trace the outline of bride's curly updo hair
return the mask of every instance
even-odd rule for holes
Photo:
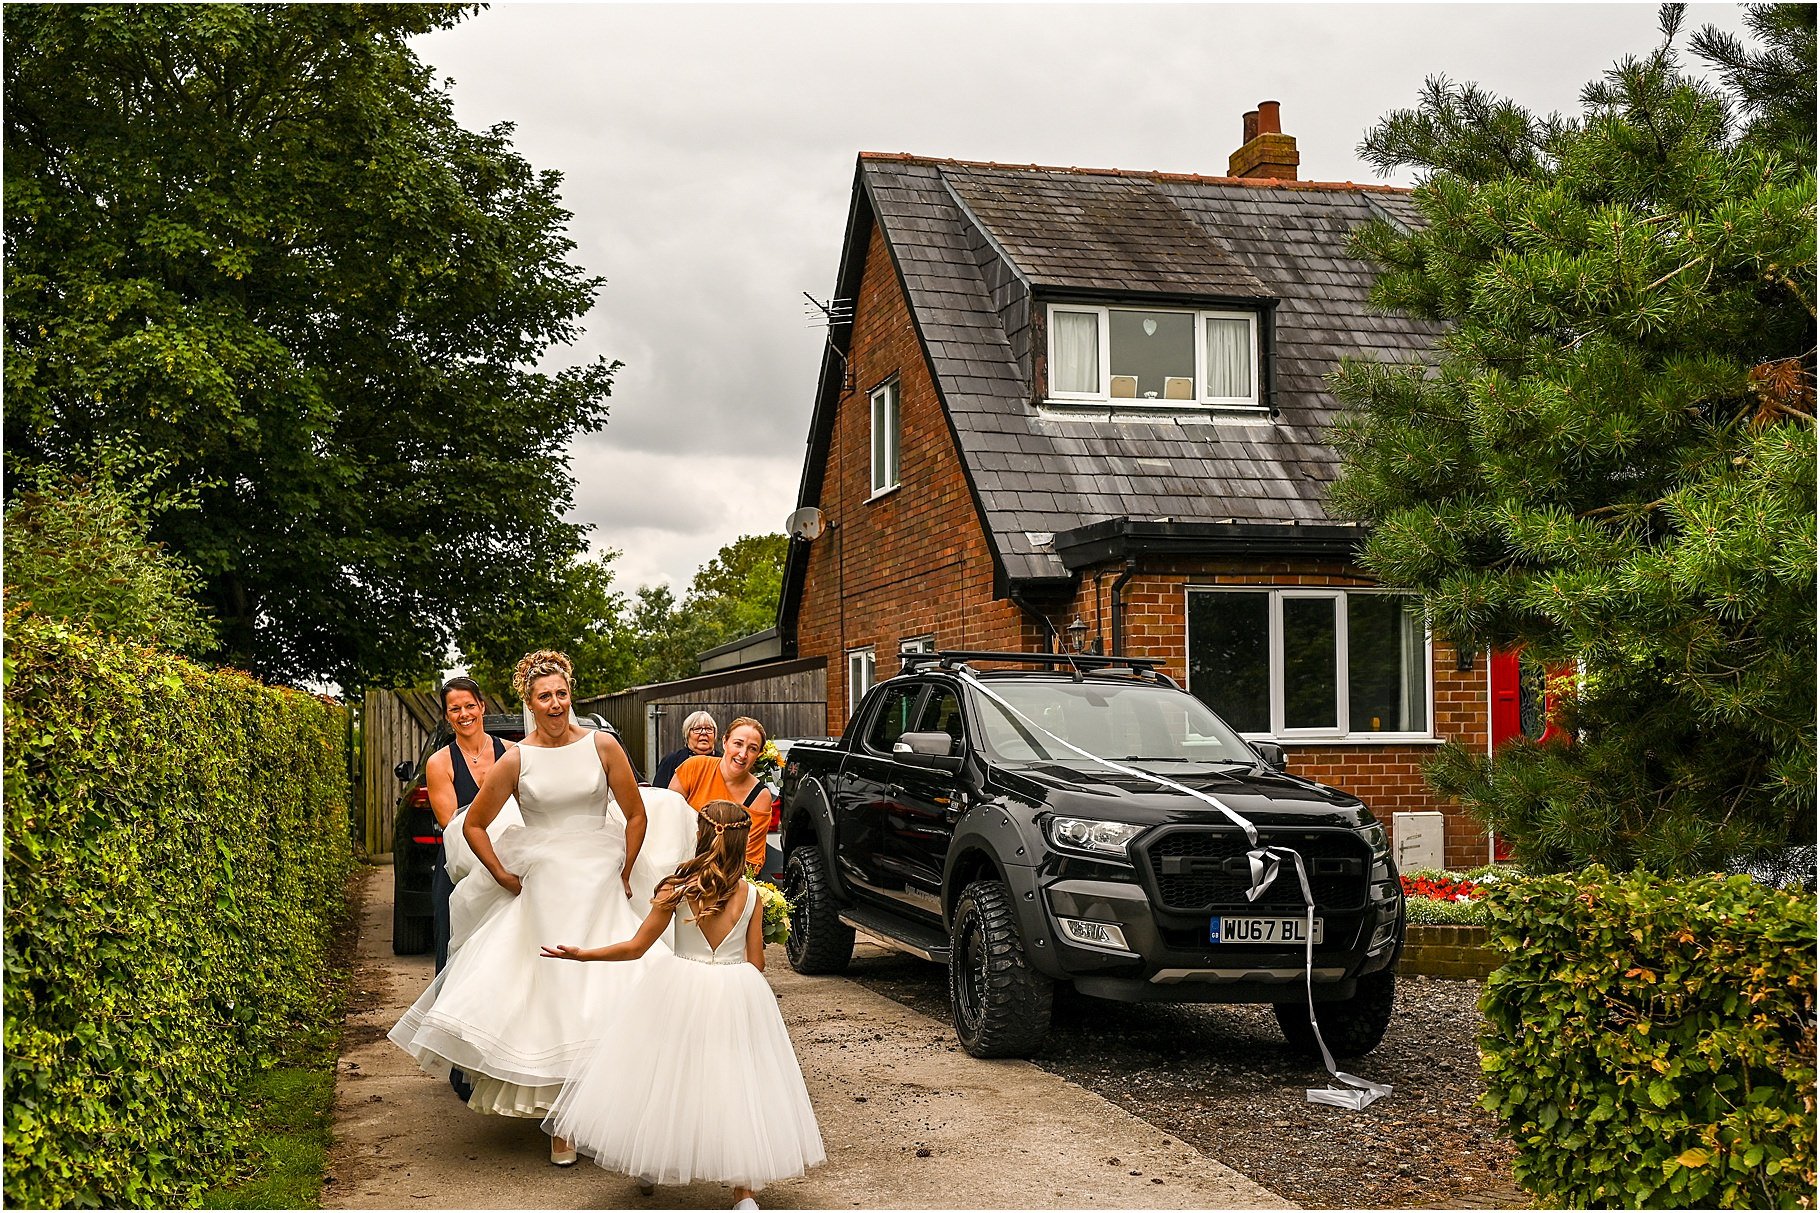
[[[553,674],[560,675],[572,691],[573,685],[573,667],[569,658],[561,652],[552,650],[537,650],[522,657],[515,666],[513,676],[513,686],[521,701],[528,701],[531,688],[538,680]]]
[[[674,907],[685,898],[693,902],[698,915],[711,915],[721,911],[746,873],[746,842],[751,825],[751,816],[743,806],[727,800],[715,800],[700,809],[695,856],[678,867],[674,873],[660,881],[653,895],[655,904]]]

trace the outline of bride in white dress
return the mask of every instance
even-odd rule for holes
[[[625,753],[609,733],[581,728],[570,713],[571,666],[562,654],[539,650],[520,661],[513,680],[527,707],[527,737],[497,762],[466,814],[461,836],[473,867],[455,889],[451,918],[465,929],[452,933],[449,963],[388,1035],[428,1072],[441,1078],[460,1067],[474,1088],[468,1106],[483,1113],[541,1119],[585,1050],[607,1030],[600,1014],[618,986],[639,978],[631,966],[555,966],[539,962],[539,945],[553,938],[576,938],[602,945],[631,936],[644,916],[650,888],[693,851],[694,813],[679,797],[640,789]],[[487,827],[514,794],[524,824],[499,831],[496,845]],[[647,845],[646,797],[658,801],[657,836]],[[566,1142],[552,1138],[551,1160],[565,1165],[575,1159]],[[643,896],[632,898],[634,877]]]

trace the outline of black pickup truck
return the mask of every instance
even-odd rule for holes
[[[1404,900],[1385,834],[1366,807],[1351,795],[1284,773],[1280,746],[1249,743],[1145,659],[946,652],[906,655],[904,671],[869,691],[840,739],[798,742],[789,752],[781,796],[786,891],[794,906],[787,952],[794,969],[809,974],[841,972],[850,960],[856,930],[948,967],[951,1009],[959,1041],[975,1057],[1026,1056],[1046,1035],[1055,983],[1114,1000],[1270,1003],[1291,1046],[1317,1051],[1307,1012],[1306,902],[1290,863],[1255,903],[1243,828],[1200,798],[1109,769],[1064,747],[1057,741],[1213,796],[1257,826],[1260,846],[1291,847],[1303,857],[1315,901],[1313,989],[1322,1036],[1336,1056],[1357,1056],[1377,1046],[1388,1026],[1394,999],[1394,966],[1404,935]]]

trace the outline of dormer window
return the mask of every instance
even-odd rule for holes
[[[1060,304],[1049,306],[1048,397],[1058,403],[1109,404],[1116,407],[1176,407],[1260,408],[1258,314],[1234,310],[1196,310]]]

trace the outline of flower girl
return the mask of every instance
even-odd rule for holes
[[[606,1019],[615,1025],[580,1064],[553,1104],[544,1126],[605,1167],[633,1176],[645,1184],[716,1181],[733,1186],[739,1208],[756,1208],[753,1191],[825,1161],[824,1149],[798,1063],[764,970],[763,922],[758,890],[744,879],[749,814],[733,801],[713,801],[701,810],[694,856],[656,886],[650,913],[631,940],[602,947],[545,946],[546,957],[583,961],[629,961],[644,956],[679,912],[672,954],[654,953],[643,981],[629,986]]]

